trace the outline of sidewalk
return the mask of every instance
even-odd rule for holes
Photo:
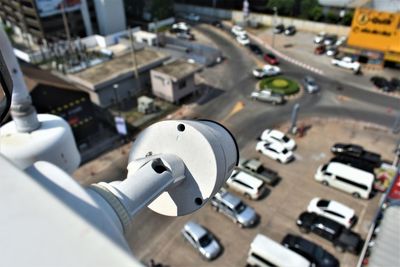
[[[257,34],[250,33],[251,37],[265,45],[265,47],[274,52],[280,57],[287,61],[320,75],[328,75],[333,79],[340,81],[361,89],[380,93],[400,98],[400,93],[398,92],[387,93],[376,89],[370,81],[371,77],[376,75],[388,78],[398,77],[400,75],[400,71],[389,69],[385,69],[377,71],[367,70],[363,70],[363,75],[357,76],[350,71],[333,66],[331,63],[332,58],[325,55],[315,55],[314,52],[315,45],[313,42],[314,34],[306,32],[298,32],[293,36],[285,36],[281,34],[275,34],[274,47],[272,49],[272,29],[268,29]]]

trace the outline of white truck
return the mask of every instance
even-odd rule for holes
[[[344,57],[340,59],[335,58],[330,62],[335,66],[336,66],[352,70],[355,72],[356,72],[360,71],[361,67],[361,65],[358,61],[354,61],[351,57]]]

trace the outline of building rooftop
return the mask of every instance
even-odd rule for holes
[[[134,63],[134,57],[130,52],[121,56],[116,57],[111,60],[105,62],[76,73],[68,75],[71,80],[91,89],[95,89],[100,86],[115,82],[115,79],[127,77],[133,75],[135,70]],[[155,66],[168,59],[169,55],[153,50],[143,49],[136,52],[136,60],[139,73]]]
[[[202,68],[200,65],[192,63],[188,63],[187,61],[181,60],[177,60],[168,64],[155,68],[154,70],[161,73],[168,75],[172,77],[174,82],[175,82],[192,74],[198,71]]]

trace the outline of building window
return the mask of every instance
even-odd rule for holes
[[[183,80],[178,83],[178,88],[181,89],[182,89],[186,87],[186,80]]]

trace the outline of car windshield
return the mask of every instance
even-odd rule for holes
[[[272,59],[275,59],[276,58],[275,55],[271,54],[267,54],[268,57]]]
[[[288,142],[291,140],[285,135],[284,134],[283,138],[282,138],[284,142]]]
[[[321,171],[325,172],[323,171],[326,171],[328,164],[324,164],[321,170]]]
[[[239,202],[235,207],[234,210],[239,214],[243,212],[246,208],[246,206],[243,202]]]
[[[205,247],[207,246],[212,242],[212,238],[211,238],[210,234],[206,234],[204,235],[199,239],[199,243],[201,247]]]
[[[288,153],[288,150],[286,148],[282,150],[283,155],[284,154]]]
[[[328,200],[322,199],[318,201],[317,206],[318,207],[326,207],[328,206],[330,201]]]

